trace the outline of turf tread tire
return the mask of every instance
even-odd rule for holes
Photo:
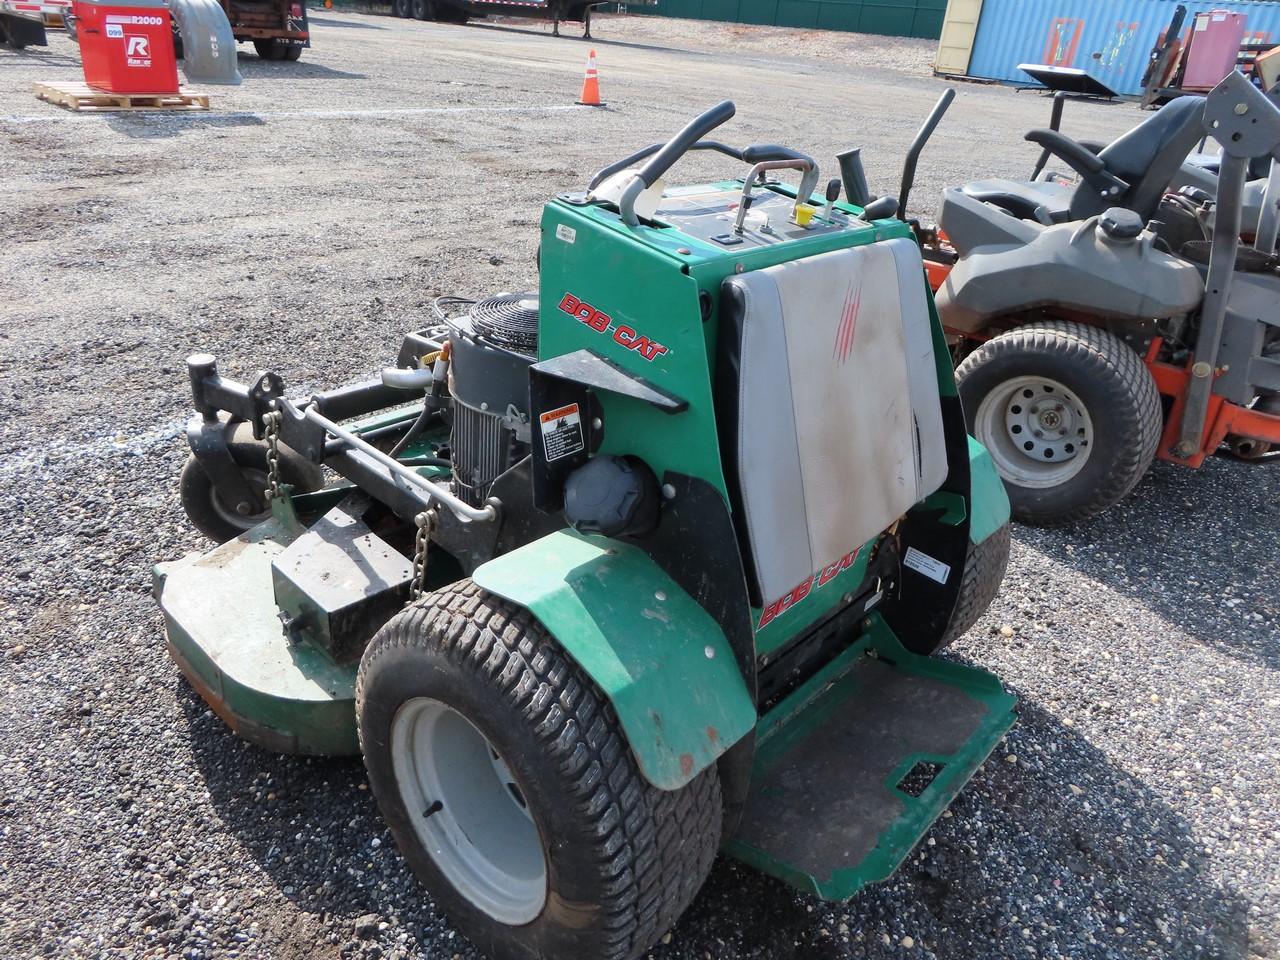
[[[1011,541],[1010,525],[1006,522],[984,540],[970,547],[966,560],[955,608],[938,649],[948,646],[965,634],[984,614],[997,594],[1006,572],[1010,553]]]
[[[527,959],[548,955],[630,960],[644,953],[683,913],[709,874],[721,837],[721,790],[714,765],[679,790],[661,791],[644,780],[611,705],[590,679],[528,611],[463,580],[422,597],[383,626],[365,651],[357,679],[356,702],[362,750],[379,805],[407,859],[465,935],[494,957]],[[404,812],[387,746],[394,707],[370,702],[387,688],[381,678],[403,668],[411,656],[430,665],[441,662],[482,682],[502,715],[523,724],[537,740],[543,770],[563,785],[592,863],[588,885],[597,893],[595,920],[579,929],[536,930],[544,916],[523,927],[506,927],[476,909],[433,868]]]
[[[956,370],[956,381],[968,423],[973,424],[982,397],[999,383],[1028,371],[1022,365],[1030,359],[1068,367],[1102,396],[1098,403],[1090,405],[1090,415],[1094,422],[1094,448],[1090,459],[1099,458],[1099,446],[1112,447],[1111,462],[1104,465],[1101,475],[1095,475],[1090,464],[1060,487],[1068,487],[1088,478],[1092,484],[1082,491],[1064,495],[1058,504],[1039,502],[1015,485],[1006,482],[1015,519],[1036,526],[1063,526],[1089,519],[1123,499],[1133,490],[1153,461],[1163,429],[1163,411],[1159,391],[1141,356],[1119,337],[1099,327],[1072,321],[1050,320],[1025,324],[994,337],[970,353]],[[1113,444],[1100,444],[1103,422],[1116,439]],[[998,377],[986,390],[974,385]],[[1066,384],[1080,394],[1081,384]],[[999,370],[1012,368],[1007,376],[1001,376]],[[1060,374],[1045,373],[1060,379]]]

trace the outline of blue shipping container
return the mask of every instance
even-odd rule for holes
[[[984,0],[968,70],[971,77],[1031,84],[1031,77],[1017,69],[1020,63],[1043,63],[1082,69],[1119,94],[1138,95],[1142,93],[1141,81],[1151,50],[1173,16],[1179,0]],[[1280,43],[1280,2],[1269,0],[1180,0],[1188,9],[1183,31],[1191,27],[1193,15],[1221,8],[1247,15],[1245,41]]]

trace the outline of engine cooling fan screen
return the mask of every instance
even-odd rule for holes
[[[497,345],[531,356],[536,355],[538,340],[538,296],[534,293],[500,294],[477,302],[469,309],[469,315],[474,331]]]

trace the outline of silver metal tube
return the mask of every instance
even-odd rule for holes
[[[301,416],[322,427],[326,432],[343,441],[381,464],[394,476],[426,492],[435,500],[448,508],[461,519],[472,521],[489,522],[497,519],[497,509],[494,503],[488,503],[482,508],[473,507],[453,494],[450,490],[422,476],[413,469],[405,466],[368,443],[355,434],[318,413],[310,406],[300,412]],[[296,416],[299,412],[293,404],[285,400],[282,404],[286,411]]]
[[[813,181],[809,191],[810,195],[817,178],[816,167],[807,160],[793,159],[762,161],[753,166],[744,180],[740,204],[733,228],[734,234],[742,234],[747,210],[750,202],[752,187],[761,173],[777,169],[796,169],[803,173],[802,190],[805,182]],[[796,204],[808,203],[808,195],[798,190]]]

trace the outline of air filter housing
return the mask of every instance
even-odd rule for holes
[[[532,357],[536,355],[538,340],[538,297],[536,293],[519,293],[515,294],[499,294],[477,302],[470,308],[468,316],[475,334],[496,345]]]

